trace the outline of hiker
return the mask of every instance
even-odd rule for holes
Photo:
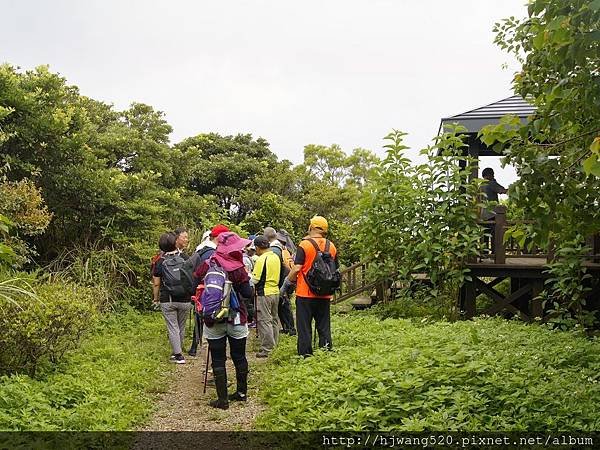
[[[493,169],[488,167],[482,170],[482,176],[486,181],[481,187],[481,191],[485,194],[487,202],[493,202],[498,203],[499,199],[498,194],[507,194],[507,189],[500,185],[495,178]],[[493,223],[484,225],[486,232],[490,234],[490,243],[489,248],[491,253],[495,253],[495,224]],[[494,222],[496,218],[496,214],[494,211],[483,208],[481,212],[481,220]]]
[[[212,361],[212,367],[218,398],[208,404],[214,408],[229,409],[229,400],[236,401],[247,401],[247,385],[248,363],[246,357],[246,340],[248,335],[247,314],[245,299],[251,297],[252,291],[249,282],[249,278],[244,266],[242,250],[251,242],[232,232],[223,232],[219,234],[217,247],[213,255],[200,266],[196,273],[197,278],[203,282],[212,275],[210,271],[223,270],[238,300],[238,310],[233,309],[224,321],[217,321],[208,314],[207,305],[204,305],[205,311],[204,317],[205,333]],[[236,392],[228,396],[227,390],[226,357],[226,348],[228,340],[230,348],[230,356],[233,361],[236,373],[237,388]],[[210,285],[207,281],[205,289],[206,294]]]
[[[192,272],[194,275],[202,263],[210,258],[214,252],[217,246],[218,237],[221,233],[230,231],[227,226],[219,224],[203,234],[201,243],[197,247],[193,255],[190,257],[192,265]],[[194,332],[191,346],[188,352],[188,355],[195,357],[197,353],[197,348],[200,342],[201,316],[197,308],[195,308],[194,321]],[[198,278],[194,276],[193,292],[195,293],[199,282]]]
[[[271,249],[280,259],[281,267],[281,277],[279,284],[280,288],[285,278],[289,273],[293,265],[293,261],[289,252],[277,237],[278,234],[274,228],[270,227],[266,227],[264,230],[264,236],[269,240]],[[278,316],[283,327],[280,333],[295,335],[295,330],[293,327],[293,317],[289,303],[289,298],[280,296],[278,306]],[[290,321],[292,324],[290,327]]]
[[[339,287],[339,276],[336,246],[326,238],[328,230],[328,223],[326,219],[320,216],[315,216],[310,220],[309,235],[301,241],[298,247],[293,268],[284,282],[280,291],[280,295],[289,295],[297,281],[296,296],[296,320],[298,334],[297,349],[299,355],[306,357],[313,353],[311,338],[312,330],[312,320],[314,319],[319,338],[319,347],[331,349],[332,345],[330,319],[330,302],[334,290]],[[314,262],[320,262],[321,270],[315,270]],[[329,276],[321,269],[325,264]]]
[[[153,303],[160,305],[166,324],[172,352],[170,360],[178,364],[184,364],[185,360],[182,353],[187,315],[190,309],[191,279],[189,288],[190,292],[186,292],[179,281],[182,276],[181,269],[184,263],[176,244],[177,236],[173,233],[163,233],[159,239],[159,247],[163,254],[156,262],[153,269]]]
[[[282,258],[282,253],[283,247],[277,239],[277,233],[275,229],[269,226],[264,228],[263,235],[269,242],[272,250],[280,258]]]
[[[186,252],[189,243],[189,236],[187,230],[183,227],[177,227],[174,231],[176,238],[176,246],[181,255],[185,259],[189,258]]]
[[[252,281],[252,273],[255,265],[255,261],[252,258],[256,250],[253,242],[244,249],[243,253],[243,257],[244,265],[250,279],[250,284],[253,290],[253,294],[251,298],[247,299],[248,323],[250,328],[256,328],[255,317],[255,306],[254,302],[255,298],[254,285]],[[250,240],[250,236],[248,239]]]
[[[293,336],[297,335],[294,323],[294,319],[291,307],[290,300],[288,295],[283,295],[279,297],[278,314],[282,328],[281,332]],[[294,256],[296,249],[288,233],[284,230],[280,230],[276,235],[276,238],[282,247],[282,256],[284,271],[284,276],[287,276],[294,266]]]
[[[265,236],[257,236],[254,241],[254,246],[259,257],[253,271],[252,280],[256,290],[257,298],[257,324],[260,341],[260,347],[256,357],[259,358],[266,358],[278,342],[279,332],[278,306],[279,300],[279,284],[281,268],[280,258],[273,251],[269,241]]]

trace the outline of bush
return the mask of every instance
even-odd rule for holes
[[[0,373],[26,372],[31,375],[35,374],[39,366],[47,362],[56,363],[64,356],[67,351],[76,347],[83,334],[90,328],[97,313],[97,296],[94,290],[64,283],[42,284],[35,289],[35,298],[28,297],[12,302],[3,302],[0,311],[0,347]]]
[[[587,340],[580,334],[550,330],[546,327],[496,319],[481,319],[454,323],[442,322],[427,324],[353,314],[333,320],[333,352],[316,352],[314,357],[305,359],[295,356],[293,340],[282,340],[268,363],[261,391],[269,407],[259,418],[257,424],[263,430],[286,430],[477,431],[597,430],[600,426],[597,406],[600,401],[600,340]]]
[[[126,314],[112,314],[97,324],[93,333],[82,342],[81,348],[70,353],[54,371],[45,373],[43,378],[34,379],[26,375],[0,376],[0,430],[21,431],[27,430],[44,431],[66,430],[83,431],[115,431],[130,430],[145,419],[152,409],[152,399],[148,392],[164,389],[164,383],[168,378],[166,361],[170,350],[165,340],[163,319],[159,314],[147,315],[130,312]]]

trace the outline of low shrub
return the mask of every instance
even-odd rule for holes
[[[82,335],[90,329],[97,314],[98,299],[94,290],[69,283],[56,282],[34,286],[34,296],[21,296],[11,302],[3,301],[0,310],[0,373],[26,372],[30,375],[34,375],[40,366],[46,363],[57,363],[69,349],[76,348]]]
[[[551,330],[546,327],[496,319],[480,319],[473,321],[424,323],[393,319],[382,320],[361,313],[333,319],[333,352],[317,351],[313,357],[305,359],[295,356],[293,340],[282,340],[269,362],[261,392],[269,408],[257,420],[258,428],[270,430],[289,430],[476,431],[598,430],[600,426],[597,406],[600,401],[600,340],[588,340],[579,333]]]
[[[63,430],[121,431],[134,429],[152,410],[151,392],[164,389],[164,381],[167,377],[169,348],[164,337],[164,324],[160,315],[129,312],[125,314],[113,314],[97,323],[94,332],[84,339],[80,348],[72,352],[52,371],[44,373],[44,377],[35,379],[25,375],[0,376],[0,431],[5,430],[17,431],[30,430],[46,431]]]

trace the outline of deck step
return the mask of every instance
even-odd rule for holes
[[[368,308],[373,305],[373,300],[370,298],[366,296],[357,296],[350,302],[353,308],[358,310],[359,309],[364,309]]]

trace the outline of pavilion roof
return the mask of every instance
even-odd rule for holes
[[[536,107],[518,95],[515,95],[463,113],[441,119],[441,128],[446,124],[458,123],[466,127],[469,133],[478,133],[485,125],[497,124],[502,116],[510,114],[517,116],[524,122],[535,112]]]

